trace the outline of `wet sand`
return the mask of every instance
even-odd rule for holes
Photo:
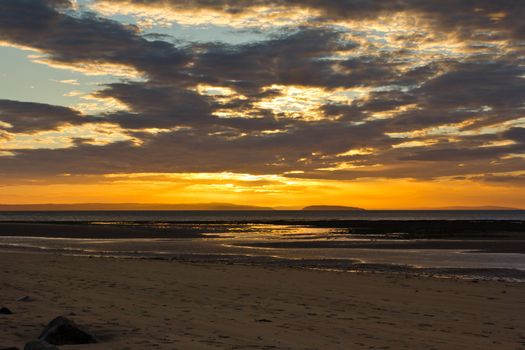
[[[336,248],[345,249],[378,249],[419,250],[423,249],[442,250],[455,250],[498,253],[510,253],[525,254],[525,236],[524,239],[518,240],[505,239],[503,240],[458,240],[460,239],[452,240],[386,240],[348,241],[303,241],[269,242],[253,242],[237,245],[249,247],[272,248],[288,249],[292,248],[309,249],[328,248],[332,249]]]
[[[388,274],[323,272],[282,267],[241,266],[218,263],[188,263],[173,261],[138,260],[58,256],[50,254],[10,253],[2,252],[0,258],[0,303],[13,311],[14,315],[0,315],[0,346],[22,346],[24,342],[37,337],[45,324],[57,315],[65,315],[84,326],[101,340],[98,344],[60,347],[66,349],[372,349],[525,349],[525,284],[490,281],[468,281],[456,279],[439,279]],[[32,302],[16,302],[23,295],[34,297]]]
[[[525,281],[525,224],[520,221],[465,221],[428,220],[424,221],[313,221],[308,224],[295,222],[252,223],[244,222],[0,222],[0,250],[26,251],[74,255],[89,255],[111,257],[125,257],[202,262],[223,262],[270,266],[298,267],[330,270],[404,273],[467,278],[502,279],[509,281]]]

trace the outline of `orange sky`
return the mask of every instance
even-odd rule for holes
[[[402,179],[398,180],[386,179],[343,181],[294,179],[277,176],[256,176],[244,174],[220,173],[218,174],[139,174],[71,177],[59,182],[36,182],[29,184],[12,184],[2,188],[1,202],[5,204],[50,203],[192,203],[225,202],[246,205],[300,207],[315,204],[356,206],[371,209],[405,209],[450,206],[473,206],[494,205],[525,208],[525,188],[517,186],[499,186],[469,181],[450,180],[420,181]]]

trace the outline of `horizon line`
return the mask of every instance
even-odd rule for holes
[[[128,203],[124,202],[116,203],[108,203],[86,202],[84,203],[22,203],[14,204],[0,203],[0,211],[121,211],[134,210],[129,208],[115,208],[119,206],[139,206],[150,207],[144,209],[138,208],[135,210],[142,211],[525,211],[525,208],[515,207],[510,207],[499,205],[480,205],[476,206],[462,205],[441,206],[433,207],[399,208],[377,208],[371,209],[353,206],[335,204],[331,205],[323,204],[310,204],[302,206],[279,206],[250,205],[220,202],[198,203]],[[56,207],[74,207],[76,206],[93,206],[94,208],[68,208],[68,210],[62,210]],[[206,208],[206,206],[223,206],[226,208]],[[310,207],[324,207],[325,209],[305,209]],[[107,206],[112,208],[96,208],[98,206],[102,207]],[[181,207],[170,209],[161,207]],[[30,207],[42,207],[37,210]],[[204,208],[190,208],[201,206]],[[333,206],[336,209],[328,209]],[[154,208],[156,206],[160,207],[158,209]]]

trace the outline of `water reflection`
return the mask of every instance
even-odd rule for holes
[[[204,232],[200,238],[120,238],[116,239],[96,238],[56,238],[34,237],[0,237],[0,249],[26,249],[34,251],[63,253],[79,255],[93,255],[127,257],[143,257],[147,258],[192,256],[197,257],[242,257],[252,259],[272,259],[318,261],[316,267],[323,266],[322,261],[330,261],[330,266],[339,261],[355,263],[407,265],[418,268],[460,268],[483,269],[512,269],[525,270],[525,254],[468,252],[456,249],[371,249],[349,248],[343,245],[339,247],[325,247],[313,245],[308,248],[298,248],[290,247],[278,248],[249,246],[255,243],[268,242],[387,242],[389,238],[384,235],[363,236],[347,234],[349,230],[292,225],[256,224],[206,224],[206,229],[202,230],[204,225],[184,224],[179,226],[191,230],[197,227]],[[397,235],[396,242],[403,236]]]

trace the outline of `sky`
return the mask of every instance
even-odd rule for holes
[[[372,209],[405,209],[451,206],[475,206],[494,205],[525,208],[525,4],[520,0],[214,0],[1,0],[0,5],[0,203],[196,203],[217,202],[294,208],[314,204],[357,206]]]

